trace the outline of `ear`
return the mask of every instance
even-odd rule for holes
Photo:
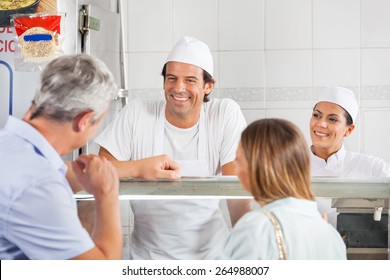
[[[85,130],[85,129],[89,124],[94,115],[94,112],[92,111],[87,111],[82,113],[81,113],[78,115],[76,117],[73,122],[73,127],[74,131],[79,132],[81,132]]]
[[[344,137],[348,137],[353,131],[355,129],[355,125],[353,124],[351,124],[348,128],[346,132],[345,133]]]
[[[206,82],[205,89],[205,95],[207,95],[211,93],[211,92],[214,88],[214,83],[208,82],[207,84]]]

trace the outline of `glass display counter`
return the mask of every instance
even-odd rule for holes
[[[371,178],[367,179],[357,178],[327,178],[317,177],[312,179],[312,189],[317,198],[332,200],[332,207],[336,208],[339,213],[337,220],[337,228],[347,244],[349,259],[390,259],[389,229],[390,225],[389,215],[390,185],[390,178]],[[119,198],[123,200],[162,199],[190,199],[195,197],[205,199],[218,197],[227,199],[244,198],[252,199],[251,195],[241,187],[239,180],[236,176],[224,176],[220,177],[185,177],[179,180],[146,181],[137,179],[121,180]],[[91,195],[84,192],[80,192],[74,195],[77,200],[92,199]]]

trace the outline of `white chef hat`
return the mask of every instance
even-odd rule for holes
[[[350,90],[346,88],[340,87],[327,87],[324,91],[319,98],[316,103],[317,104],[320,102],[329,102],[334,103],[340,106],[349,113],[352,118],[353,123],[355,123],[357,116],[359,108],[358,103],[353,92],[353,91]]]
[[[211,53],[207,45],[201,41],[195,38],[184,36],[178,41],[169,54],[167,58],[166,62],[174,61],[179,62],[191,64],[199,67],[208,72],[213,77],[213,61]]]

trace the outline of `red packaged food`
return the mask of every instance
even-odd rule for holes
[[[61,46],[63,40],[62,31],[62,15],[42,14],[18,14],[12,16],[11,22],[15,33],[17,45],[14,55],[15,69],[19,71],[33,71],[42,70],[46,64],[55,58],[63,54]]]

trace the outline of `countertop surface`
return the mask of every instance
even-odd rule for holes
[[[188,199],[196,197],[209,198],[251,198],[250,194],[242,188],[241,184],[236,176],[216,176],[212,177],[186,177],[176,180],[170,180],[148,181],[138,179],[130,178],[126,180],[121,180],[119,198],[124,200],[151,199]],[[390,178],[331,178],[317,177],[312,179],[312,188],[316,197],[329,198],[364,198],[369,199],[390,198]],[[83,191],[75,194],[75,199],[92,199],[91,195]]]

